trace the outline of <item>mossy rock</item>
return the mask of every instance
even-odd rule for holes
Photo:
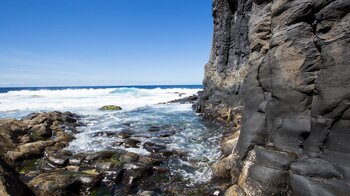
[[[121,110],[123,109],[119,106],[113,105],[107,105],[102,107],[98,110],[107,111],[116,111]]]
[[[19,169],[18,167],[17,170],[19,173],[24,175],[25,174],[31,171],[37,170],[39,159],[32,159],[28,160],[25,160],[23,163],[24,166]]]
[[[120,155],[116,155],[118,154],[114,155],[111,157],[107,159],[103,159],[100,161],[105,162],[110,162],[115,166],[119,167],[119,166],[123,165],[124,161],[124,157]]]

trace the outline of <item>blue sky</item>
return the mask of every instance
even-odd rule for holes
[[[129,85],[152,84],[201,84],[204,73],[204,65],[207,61],[210,53],[212,33],[211,0],[0,0],[0,86],[59,86],[82,85]]]

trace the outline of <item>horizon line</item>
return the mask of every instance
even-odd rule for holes
[[[157,84],[159,85],[155,84],[146,85],[148,84],[143,85],[137,84],[139,85],[74,85],[52,86],[0,86],[0,88],[55,88],[59,87],[63,88],[67,88],[74,87],[72,88],[79,87],[144,87],[148,86],[152,87],[161,86],[203,86],[203,84]]]

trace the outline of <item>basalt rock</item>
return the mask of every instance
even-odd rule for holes
[[[224,145],[226,156],[228,151],[227,146],[233,146],[230,164],[223,164],[230,167],[233,186],[225,193],[235,195],[348,195],[350,186],[350,147],[347,142],[350,138],[350,71],[349,66],[350,58],[350,0],[282,0],[278,1],[266,0],[213,0],[214,29],[212,53],[208,63],[205,67],[204,91],[200,93],[199,100],[195,106],[198,111],[204,113],[203,117],[224,119],[232,114],[234,108],[242,106],[243,119],[237,144],[229,140],[231,144]]]

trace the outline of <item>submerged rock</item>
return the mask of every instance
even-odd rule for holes
[[[116,111],[121,110],[123,109],[119,106],[113,105],[107,105],[102,107],[98,110],[107,111]]]
[[[160,145],[161,144],[157,144],[150,142],[145,142],[143,145],[143,146],[147,151],[152,152],[158,152],[162,150],[166,149],[166,146]]]
[[[160,128],[156,126],[152,126],[147,130],[150,132],[159,132],[160,130]]]
[[[127,148],[138,148],[140,143],[142,142],[136,139],[130,138],[127,139],[125,139],[124,142],[124,146]]]
[[[130,129],[122,129],[122,130],[117,133],[116,132],[117,137],[122,138],[120,139],[125,139],[130,137],[130,136],[134,134],[132,130]]]

